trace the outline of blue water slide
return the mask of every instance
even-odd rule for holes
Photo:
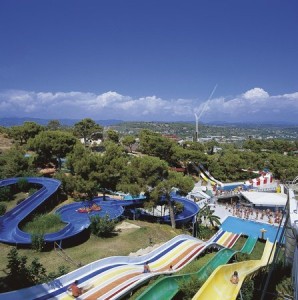
[[[30,183],[36,184],[42,186],[39,190],[30,196],[8,212],[0,217],[0,242],[15,244],[31,244],[31,235],[20,230],[19,227],[19,223],[26,217],[41,205],[55,193],[58,189],[61,183],[60,181],[54,179],[39,177],[26,177],[26,180]],[[0,180],[0,187],[16,184],[20,178],[8,178],[10,179]]]
[[[86,202],[77,202],[62,206],[54,212],[60,215],[62,221],[66,224],[64,228],[57,232],[45,234],[44,238],[45,242],[49,242],[60,241],[69,238],[78,234],[90,226],[90,216],[95,215],[103,216],[108,215],[110,219],[115,219],[122,215],[124,211],[124,207],[134,207],[142,205],[146,197],[141,196],[137,198],[132,197],[128,200],[115,200],[108,197],[104,201],[102,197],[94,198],[93,202],[101,207],[101,211],[93,211],[89,213],[82,213],[78,212],[80,208],[86,206]],[[44,204],[58,189],[61,184],[59,180],[41,177],[25,177],[29,183],[40,185],[40,189],[19,204],[4,215],[0,217],[0,242],[12,244],[22,244],[24,245],[31,244],[31,234],[22,231],[19,227],[20,222],[40,206]],[[199,208],[197,204],[189,200],[182,197],[173,196],[173,200],[177,201],[183,204],[184,210],[175,216],[177,224],[187,222],[192,220],[198,212]],[[11,178],[9,179],[0,180],[0,187],[16,184],[21,178]],[[162,221],[165,223],[170,223],[170,216],[164,216]]]
[[[175,201],[180,202],[183,206],[183,211],[175,215],[175,218],[176,224],[183,224],[192,221],[194,218],[198,213],[200,209],[198,205],[195,202],[182,197],[174,196],[173,195],[172,200]],[[167,215],[161,218],[163,223],[170,223],[170,217],[171,216]]]

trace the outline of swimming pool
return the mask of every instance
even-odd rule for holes
[[[278,232],[278,237],[277,240],[278,242],[282,229],[281,227],[279,231],[277,226],[275,226],[258,222],[249,220],[245,220],[229,216],[225,220],[222,224],[221,227],[223,230],[239,234],[241,233],[245,235],[257,237],[261,238],[261,229],[265,229],[266,231],[264,234],[264,238],[266,239],[268,238],[272,243],[275,240],[277,233]]]

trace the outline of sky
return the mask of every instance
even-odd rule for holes
[[[95,120],[116,119],[130,121],[194,121],[196,113],[201,122],[248,122],[253,123],[288,122],[298,125],[298,1],[292,0],[151,0],[0,0],[0,117],[34,117],[50,119],[76,119],[91,118]]]

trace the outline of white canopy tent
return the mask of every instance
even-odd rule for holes
[[[258,192],[241,192],[241,195],[248,201],[253,204],[257,206],[272,206],[272,207],[276,206],[280,207],[286,205],[287,197],[287,195],[282,193],[278,193]]]

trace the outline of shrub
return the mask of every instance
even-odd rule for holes
[[[48,282],[63,275],[68,273],[69,271],[69,267],[63,266],[65,265],[62,265],[58,267],[58,271],[54,272],[50,272],[47,276],[47,280]]]
[[[215,234],[215,230],[212,229],[202,225],[201,224],[197,224],[197,237],[201,239],[209,239],[211,237]]]
[[[183,203],[175,201],[174,204],[174,212],[175,214],[179,214],[179,213],[183,212],[184,208],[184,207]]]
[[[30,186],[30,184],[27,179],[28,178],[20,178],[19,180],[18,178],[17,186],[18,190],[24,192],[28,191]]]
[[[61,221],[61,217],[57,214],[52,214],[44,215],[40,214],[42,215],[36,215],[33,219],[32,221],[26,223],[21,229],[32,234],[42,234],[48,233],[55,232],[63,228],[66,225]]]
[[[237,300],[253,300],[254,298],[254,281],[250,279],[246,279],[243,283],[241,287],[240,293],[239,294],[237,298]]]
[[[43,249],[45,244],[44,238],[43,234],[33,234],[32,236],[31,234],[32,249],[33,249],[38,252],[42,252]]]
[[[0,216],[5,214],[7,207],[5,203],[0,203]]]
[[[33,195],[38,189],[34,188],[30,188],[28,192],[29,196]]]
[[[0,190],[0,201],[9,201],[12,196],[11,188],[8,186],[4,187],[1,187]]]
[[[18,252],[16,248],[12,248],[7,256],[8,262],[7,267],[7,275],[1,287],[1,292],[18,289],[46,282],[62,275],[66,273],[69,270],[65,267],[61,265],[56,273],[52,272],[47,275],[46,270],[36,257],[29,265],[27,262],[27,256],[19,256]]]
[[[187,279],[185,279],[179,280],[178,284],[181,292],[181,299],[187,300],[192,298],[197,292],[203,284],[203,282],[195,275],[194,275]]]
[[[112,235],[112,234],[115,230],[116,223],[114,220],[110,220],[108,215],[106,215],[103,217],[101,217],[97,215],[94,215],[90,217],[90,227],[89,227],[92,233],[93,234],[97,236],[103,237],[107,237]]]

